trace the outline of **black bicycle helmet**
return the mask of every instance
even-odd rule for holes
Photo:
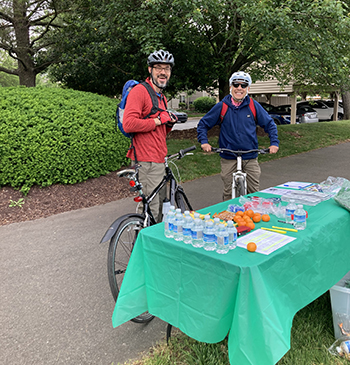
[[[171,67],[173,67],[175,63],[174,62],[174,58],[172,54],[167,51],[161,50],[153,52],[149,56],[147,62],[149,66],[153,66],[151,65],[162,63],[171,65]]]

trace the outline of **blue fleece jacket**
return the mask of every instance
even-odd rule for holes
[[[249,107],[250,99],[248,95],[238,107],[234,106],[231,101],[231,95],[226,95],[223,100],[215,105],[200,121],[197,127],[197,139],[201,144],[208,143],[207,132],[216,125],[221,125],[220,114],[223,102],[227,104],[228,108],[221,126],[219,138],[219,147],[234,150],[247,150],[259,148],[256,130],[256,125],[253,114]],[[265,110],[258,102],[254,102],[256,110],[256,117],[257,123],[269,136],[271,145],[279,146],[279,143],[276,125],[273,120]],[[256,158],[259,153],[250,153],[241,155],[244,160]],[[226,159],[237,159],[234,155],[227,153],[222,153],[221,156]]]

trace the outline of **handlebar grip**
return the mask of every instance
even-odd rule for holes
[[[196,146],[194,145],[192,146],[182,150],[183,155],[184,154],[191,151],[196,149]]]

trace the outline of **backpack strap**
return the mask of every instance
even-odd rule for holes
[[[221,111],[220,114],[220,125],[222,124],[223,120],[228,108],[228,105],[227,104],[223,102],[222,105]]]
[[[158,97],[155,91],[151,86],[150,84],[144,81],[141,81],[140,84],[141,84],[145,87],[149,94],[151,98],[152,102],[152,108],[149,114],[142,119],[146,119],[151,115],[155,114],[159,111],[164,111],[163,109],[159,108],[158,103]],[[167,109],[167,104],[165,100],[166,99],[163,99],[165,106]]]
[[[254,101],[251,97],[250,100],[249,107],[252,113],[256,124],[257,124],[257,120],[256,115],[257,117],[256,110]],[[227,104],[223,102],[220,114],[220,126],[222,123],[228,108],[228,106]]]
[[[250,98],[250,100],[249,107],[253,115],[255,122],[256,125],[257,123],[257,117],[255,105],[253,98]]]

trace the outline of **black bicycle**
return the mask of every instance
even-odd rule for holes
[[[138,171],[141,166],[140,164],[136,164],[130,168],[116,173],[120,177],[125,177],[129,179],[130,190],[139,194],[134,198],[135,202],[143,202],[143,210],[141,214],[135,213],[131,213],[123,215],[113,222],[103,237],[101,243],[106,242],[110,240],[107,265],[109,283],[113,298],[116,302],[129,259],[140,230],[145,227],[153,225],[157,223],[150,209],[150,204],[161,189],[169,183],[170,187],[169,192],[169,198],[170,204],[181,209],[182,213],[186,210],[193,210],[191,205],[183,189],[176,179],[168,163],[175,159],[180,159],[189,154],[190,151],[196,149],[196,145],[180,151],[178,153],[165,157],[165,174],[162,180],[149,196],[145,195],[142,190],[142,185],[138,179]],[[145,312],[131,320],[137,323],[144,323],[151,320],[155,317],[147,312]]]

